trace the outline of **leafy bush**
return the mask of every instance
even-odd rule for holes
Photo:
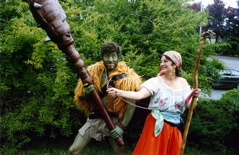
[[[232,115],[230,116],[232,117],[228,117],[233,119],[229,120],[228,118],[229,123],[231,123],[232,128],[229,130],[225,137],[225,145],[229,147],[236,148],[239,153],[238,145],[239,143],[239,139],[234,137],[239,137],[239,90],[235,89],[233,89],[223,94],[221,99],[220,100],[221,104],[223,105],[225,104],[228,109],[228,116]]]
[[[189,130],[187,142],[190,147],[192,147],[204,150],[212,150],[224,152],[231,150],[238,151],[238,146],[239,142],[238,138],[234,138],[239,136],[239,107],[238,109],[239,103],[239,90],[233,89],[223,94],[222,98],[219,100],[199,99],[197,107],[195,108],[193,118]]]

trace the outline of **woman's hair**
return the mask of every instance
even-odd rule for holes
[[[180,71],[176,66],[175,70],[175,74],[177,77],[181,77],[180,72]]]
[[[116,52],[119,58],[121,54],[121,49],[119,45],[113,42],[108,42],[104,44],[103,45],[101,49],[101,56],[105,55],[103,54],[105,53],[109,53]]]

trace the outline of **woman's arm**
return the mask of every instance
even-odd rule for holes
[[[114,88],[108,88],[107,91],[110,95],[115,96],[123,97],[124,98],[134,100],[138,100],[146,98],[150,96],[151,95],[149,91],[147,90],[149,89],[147,89],[143,87],[144,88],[141,88],[138,92],[130,91],[125,91]]]
[[[187,100],[186,103],[187,101],[186,106],[188,108],[192,107],[191,106],[192,98],[193,96],[197,98],[197,100],[200,95],[201,89],[197,88],[198,89],[194,89],[193,92],[192,92],[188,95],[191,97],[185,100]],[[190,85],[188,84],[187,80],[181,77],[180,79],[181,81],[180,82],[182,85],[182,87],[186,87]]]

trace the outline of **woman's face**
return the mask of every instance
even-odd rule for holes
[[[112,52],[114,53],[104,53],[103,57],[103,61],[105,66],[109,71],[115,69],[117,67],[118,61],[118,57],[117,52]]]
[[[172,61],[168,59],[164,56],[161,57],[160,65],[161,71],[165,72],[163,73],[170,72],[174,71],[176,66],[174,65]]]

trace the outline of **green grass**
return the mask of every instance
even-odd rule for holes
[[[53,143],[49,144],[39,143],[39,144],[38,148],[33,148],[29,146],[27,149],[27,146],[24,150],[20,150],[14,153],[0,153],[2,155],[68,155],[68,150],[71,144],[67,141],[63,141],[59,144]],[[97,142],[93,141],[87,145],[82,152],[81,155],[113,155],[113,152],[110,145],[107,141],[101,142]],[[184,153],[184,155],[226,155],[231,154],[229,155],[234,155],[233,153],[227,152],[219,152],[207,150],[208,151],[202,151],[195,149],[186,147]],[[126,145],[125,148],[125,155],[131,155],[133,150],[133,146],[129,147],[131,146]]]
[[[64,142],[56,144],[57,143],[50,143],[52,144],[46,143],[48,144],[40,143],[39,142],[39,146],[36,148],[34,148],[31,146],[26,147],[24,150],[20,150],[16,152],[12,153],[9,152],[11,152],[10,149],[8,153],[1,153],[0,151],[0,155],[68,155],[68,150],[71,144],[72,143],[68,142],[64,141]],[[108,141],[99,142],[93,141],[92,141],[85,147],[81,153],[81,155],[113,155],[113,151]],[[132,150],[130,150],[126,145],[125,148],[125,155],[130,155],[132,154]]]
[[[66,150],[64,150],[58,149],[57,148],[53,150],[37,150],[21,151],[17,153],[11,154],[0,154],[3,155],[68,155],[68,151]],[[113,154],[112,150],[107,148],[108,149],[101,147],[102,148],[96,147],[86,147],[81,154],[82,155],[113,155]],[[185,152],[184,155],[228,155],[228,153],[213,152],[207,151],[208,152],[203,151],[199,151],[195,150],[190,152]],[[131,151],[129,151],[125,150],[125,155],[131,155]]]
[[[33,150],[18,151],[18,153],[10,154],[0,154],[3,155],[68,155],[68,148],[52,148],[52,149],[34,150]],[[113,155],[113,152],[109,145],[95,144],[97,145],[90,145],[85,148],[82,152],[81,155]],[[228,155],[228,153],[217,152],[207,151],[201,151],[188,148],[189,149],[185,150],[184,155]],[[125,155],[130,155],[132,154],[132,150],[130,150],[126,148],[125,151]]]

